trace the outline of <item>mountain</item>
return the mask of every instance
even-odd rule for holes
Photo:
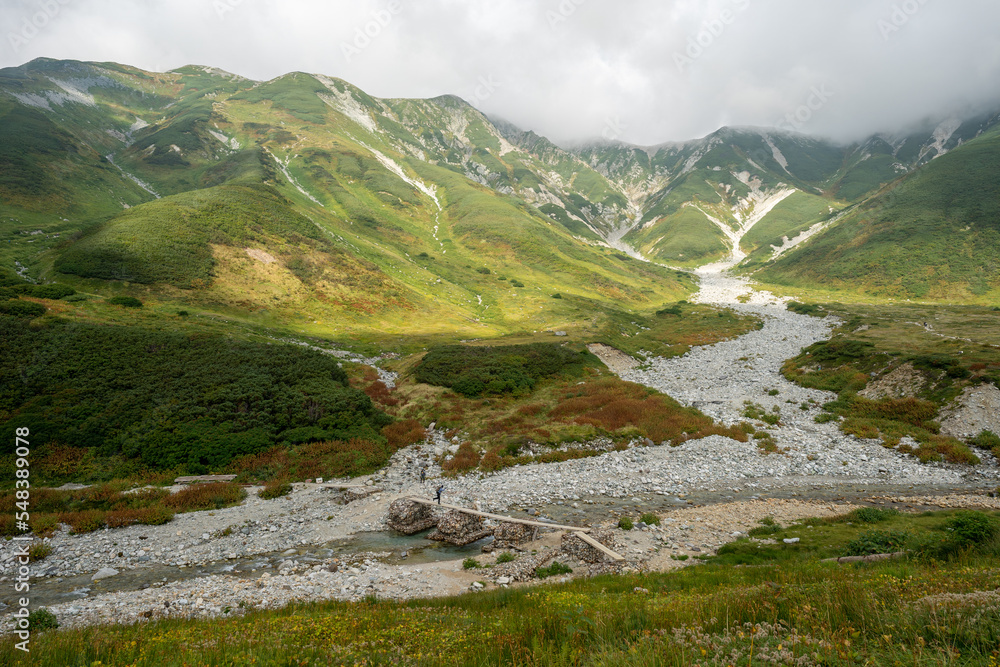
[[[898,179],[790,253],[779,256],[756,273],[758,279],[782,285],[857,292],[881,296],[958,301],[1000,302],[1000,124],[1000,115],[984,125],[989,129]]]
[[[964,281],[988,260],[989,234],[971,240],[963,269],[934,270],[943,253],[907,253],[908,267],[928,275],[925,287],[888,287],[879,282],[880,271],[903,286],[902,269],[880,265],[856,247],[862,238],[880,258],[896,233],[905,236],[920,205],[936,205],[935,242],[946,245],[956,220],[943,194],[932,202],[906,194],[933,190],[929,183],[963,171],[977,141],[984,153],[970,163],[987,181],[995,115],[941,121],[896,135],[883,134],[849,145],[763,128],[723,128],[703,139],[645,147],[605,141],[560,147],[535,133],[486,116],[460,98],[378,99],[339,78],[296,72],[258,83],[211,67],[189,66],[161,74],[115,64],[41,59],[0,71],[0,216],[5,225],[0,263],[38,280],[60,279],[95,291],[125,288],[157,298],[253,317],[352,332],[446,332],[485,336],[589,322],[602,313],[651,310],[689,294],[695,283],[685,270],[736,254],[761,279],[788,284],[831,284],[889,293],[986,295],[992,288],[990,270],[980,271],[984,282],[958,291],[934,286]],[[885,233],[861,234],[862,225],[876,211]],[[992,190],[960,189],[975,203]],[[986,201],[970,215],[981,222],[991,209]]]
[[[686,296],[695,285],[691,277],[653,263],[633,261],[602,243],[593,231],[585,238],[540,212],[532,203],[582,192],[589,168],[568,154],[564,178],[554,174],[534,156],[512,146],[482,114],[454,96],[425,100],[379,100],[340,80],[294,72],[267,82],[253,82],[212,68],[187,67],[160,75],[111,64],[43,60],[0,72],[0,126],[18,141],[5,145],[0,214],[9,225],[4,264],[28,266],[36,277],[62,280],[100,290],[105,283],[137,285],[156,298],[322,325],[332,322],[342,331],[466,332],[487,335],[587,319],[609,309],[652,309]],[[592,198],[615,194],[597,174],[590,171]],[[558,187],[563,179],[578,182],[574,189]]]

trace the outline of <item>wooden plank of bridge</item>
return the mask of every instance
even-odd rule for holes
[[[361,485],[342,484],[330,483],[324,483],[317,485],[322,488],[343,489],[371,489],[374,491],[379,490],[375,487]]]
[[[578,531],[574,534],[583,541],[606,554],[616,561],[625,561],[624,557],[618,554],[587,534]]]
[[[224,482],[232,482],[236,477],[236,475],[202,475],[200,476],[187,476],[177,477],[174,481],[175,484],[188,484],[201,483]]]
[[[439,504],[434,501],[411,497],[408,500],[422,504],[441,507],[458,511],[469,514],[483,517],[505,522],[515,523],[538,527],[550,528],[581,533],[589,532],[590,528],[585,527],[571,526],[527,520],[469,509],[444,503]]]

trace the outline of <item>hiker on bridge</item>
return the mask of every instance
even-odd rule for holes
[[[441,504],[441,497],[444,490],[444,485],[440,485],[436,490],[436,499],[439,505]]]

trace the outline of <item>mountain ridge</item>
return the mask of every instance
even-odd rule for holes
[[[22,127],[35,127],[36,137],[7,157],[11,175],[0,183],[0,212],[24,223],[32,205],[45,218],[47,199],[91,203],[80,210],[84,227],[114,216],[114,209],[145,205],[162,197],[228,184],[270,184],[342,247],[410,283],[428,271],[445,280],[440,270],[413,256],[454,253],[457,242],[468,253],[485,235],[499,263],[488,269],[498,276],[530,255],[538,268],[549,262],[528,239],[592,248],[583,253],[602,266],[609,251],[680,268],[694,268],[738,253],[755,267],[768,263],[764,250],[784,246],[783,260],[801,250],[787,240],[822,227],[817,236],[840,224],[838,216],[935,159],[969,144],[999,122],[1000,113],[933,123],[916,132],[876,135],[849,146],[769,128],[723,127],[703,138],[644,147],[604,139],[564,149],[537,133],[491,118],[454,94],[427,99],[375,98],[346,81],[320,74],[290,72],[267,81],[255,81],[209,66],[188,65],[163,74],[115,64],[40,59],[19,67],[0,70],[0,110]],[[55,160],[69,177],[50,184],[36,166]],[[476,207],[456,206],[454,187],[470,194],[479,188]],[[60,157],[44,139],[58,136],[77,158]],[[495,214],[503,209],[509,223],[498,237]],[[471,275],[459,277],[446,271],[468,295]],[[106,194],[99,196],[91,183],[101,173]],[[733,247],[736,230],[745,231],[740,248]],[[575,252],[555,252],[562,262]],[[610,273],[623,280],[619,263]]]

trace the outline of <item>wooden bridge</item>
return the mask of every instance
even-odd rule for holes
[[[591,529],[587,527],[572,526],[522,519],[475,510],[444,503],[414,497],[410,497],[406,500],[421,504],[440,507],[472,515],[509,523],[514,523],[536,527],[551,528],[557,530],[572,532],[584,542],[607,555],[616,561],[625,561],[624,557],[618,554],[587,534]]]

